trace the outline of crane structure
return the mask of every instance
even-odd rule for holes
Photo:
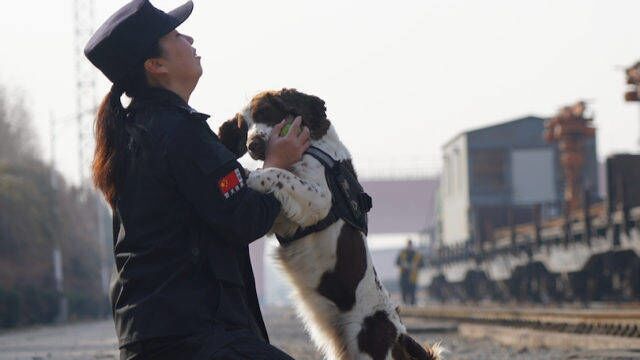
[[[592,125],[593,119],[585,117],[586,104],[584,101],[580,101],[575,104],[561,108],[557,115],[551,118],[545,125],[545,140],[549,142],[557,142],[560,150],[560,158],[565,177],[565,183],[564,200],[568,210],[576,210],[580,208],[581,204],[581,196],[583,192],[582,183],[582,170],[585,160],[585,155],[583,150],[584,140],[588,137],[594,137],[596,130]]]
[[[631,86],[625,93],[624,97],[625,101],[630,102],[640,102],[640,61],[630,67],[626,69],[626,83]],[[638,143],[640,146],[640,135],[638,138]]]

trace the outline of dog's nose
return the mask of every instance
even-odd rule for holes
[[[249,142],[248,147],[249,152],[252,158],[256,160],[264,160],[265,158],[266,146],[266,142],[260,137],[255,137]]]

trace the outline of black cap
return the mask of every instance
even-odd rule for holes
[[[116,85],[138,64],[148,56],[156,41],[173,30],[187,19],[193,10],[193,3],[190,1],[168,13],[162,11],[152,6],[148,0],[133,0],[120,9],[101,25],[88,42],[84,50],[85,56]]]

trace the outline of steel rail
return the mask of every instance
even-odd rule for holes
[[[552,308],[507,308],[452,306],[430,306],[426,307],[401,307],[400,312],[403,317],[414,317],[432,319],[457,321],[463,323],[469,323],[495,325],[580,334],[593,334],[640,338],[640,309],[574,309]]]

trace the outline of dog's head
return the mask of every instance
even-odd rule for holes
[[[233,118],[223,123],[219,129],[218,135],[222,143],[239,157],[245,154],[248,150],[253,159],[260,160],[265,160],[266,145],[271,134],[273,127],[288,116],[302,116],[302,126],[309,127],[311,140],[318,140],[326,134],[331,124],[326,115],[326,109],[324,101],[318,97],[301,93],[294,89],[284,89],[277,91],[266,91],[256,95],[244,109]]]

